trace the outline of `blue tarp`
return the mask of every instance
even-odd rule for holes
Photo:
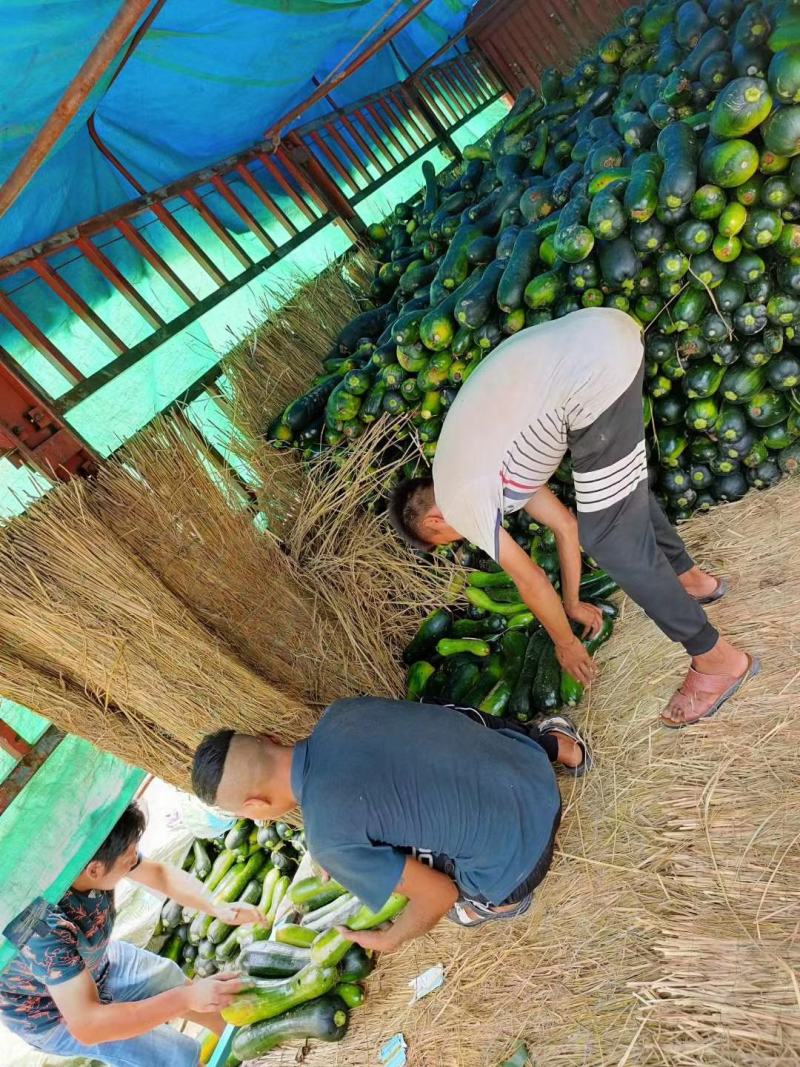
[[[102,154],[89,136],[87,122],[93,113],[97,134],[140,184],[149,191],[241,150],[258,140],[269,125],[315,91],[315,79],[322,79],[393,4],[388,0],[168,0],[123,68],[113,65],[24,192],[0,221],[0,256],[18,249],[128,200],[138,192]],[[3,0],[0,11],[0,182],[10,173],[119,8],[120,0]],[[432,0],[429,6],[378,55],[332,94],[338,107],[392,83],[420,64],[462,26],[473,0]],[[382,29],[398,19],[413,3],[403,0],[389,14]],[[323,101],[302,120],[329,109]]]

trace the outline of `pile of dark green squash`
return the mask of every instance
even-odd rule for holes
[[[793,391],[800,382],[800,0],[668,0],[629,8],[616,28],[566,76],[552,69],[542,72],[540,91],[524,90],[489,144],[468,145],[457,177],[441,186],[427,166],[425,191],[411,203],[399,203],[392,218],[369,228],[380,264],[369,294],[376,304],[343,329],[310,392],[289,405],[268,431],[273,440],[336,459],[366,427],[382,416],[410,415],[407,431],[417,433],[424,457],[431,460],[446,411],[470,373],[505,336],[584,307],[611,306],[631,314],[644,329],[646,364],[645,416],[652,484],[675,521],[774,484],[800,460],[800,402]],[[553,558],[542,531],[522,513],[508,522],[512,533],[536,557]],[[572,502],[568,460],[553,483],[562,500]],[[486,624],[507,617],[485,612]]]

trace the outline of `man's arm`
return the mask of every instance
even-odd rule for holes
[[[596,668],[590,656],[580,641],[573,633],[562,602],[545,573],[514,540],[504,528],[499,531],[499,564],[514,581],[522,599],[543,626],[553,641],[559,663],[563,669],[578,681],[585,685],[592,681]]]
[[[339,926],[339,932],[348,939],[367,949],[388,952],[432,929],[458,899],[458,889],[450,878],[409,856],[405,862],[401,879],[394,892],[406,897],[408,902],[398,918],[386,930],[355,932]]]
[[[229,925],[239,925],[258,922],[265,918],[255,905],[239,903],[228,904],[215,902],[211,894],[203,884],[188,872],[167,864],[144,859],[129,875],[130,879],[187,907],[215,916]]]
[[[115,1040],[126,1040],[149,1032],[173,1018],[185,1016],[187,1012],[204,1014],[217,1013],[230,1003],[233,997],[243,986],[240,976],[230,973],[222,974],[178,987],[142,1001],[105,1004],[101,1003],[96,985],[90,973],[85,970],[74,978],[47,988],[60,1013],[69,1032],[80,1043],[89,1046]]]
[[[562,600],[567,618],[584,626],[583,637],[595,636],[602,626],[602,614],[597,607],[580,601],[580,582],[582,562],[577,520],[571,511],[563,505],[547,486],[542,486],[527,503],[524,510],[536,521],[547,526],[555,536],[561,570]]]

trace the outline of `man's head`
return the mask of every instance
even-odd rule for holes
[[[230,730],[221,730],[204,738],[195,752],[192,770],[192,784],[195,792],[201,800],[238,816],[264,820],[279,818],[296,805],[291,789],[291,749],[280,746],[267,738],[235,733]]]
[[[132,801],[128,806],[104,842],[97,851],[76,882],[81,890],[111,890],[134,869],[139,860],[139,844],[146,825],[145,817],[139,805]]]
[[[433,482],[430,476],[403,480],[394,490],[389,500],[388,515],[394,529],[410,547],[423,551],[429,551],[436,546],[462,540],[462,536],[447,523],[435,500]]]

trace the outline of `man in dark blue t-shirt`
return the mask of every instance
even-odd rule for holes
[[[255,819],[276,819],[298,804],[302,810],[310,854],[320,866],[373,910],[379,910],[394,891],[408,898],[409,904],[390,930],[351,936],[365,947],[388,950],[432,928],[445,914],[466,927],[521,914],[529,907],[532,891],[548,870],[562,805],[551,762],[559,762],[578,774],[587,768],[587,749],[567,719],[553,718],[531,732],[471,710],[369,697],[338,701],[329,707],[310,736],[292,747],[282,747],[267,739],[221,731],[204,739],[194,756],[193,783],[198,796],[229,811]]]

